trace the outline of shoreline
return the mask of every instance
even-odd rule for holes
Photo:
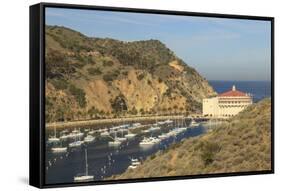
[[[171,115],[167,116],[157,116],[129,117],[114,118],[108,119],[98,119],[86,120],[76,121],[62,122],[46,123],[46,129],[48,130],[52,128],[58,128],[56,129],[64,128],[68,128],[80,126],[81,128],[90,126],[91,125],[97,125],[101,124],[101,125],[113,123],[132,122],[150,121],[155,120],[164,120],[171,119],[171,120],[175,119],[186,118],[190,118],[189,116],[179,115]]]

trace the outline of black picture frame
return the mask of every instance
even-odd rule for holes
[[[243,15],[222,14],[212,13],[205,13],[191,12],[177,11],[163,10],[145,9],[113,7],[82,5],[48,3],[40,3],[35,5],[30,6],[30,89],[30,136],[29,143],[30,147],[29,156],[29,180],[30,185],[40,188],[48,188],[74,186],[97,185],[104,184],[131,183],[153,181],[162,181],[182,179],[206,178],[215,177],[239,176],[246,175],[271,174],[274,173],[274,17],[267,17]],[[255,171],[231,173],[206,174],[198,175],[177,176],[169,177],[149,178],[137,179],[115,180],[96,181],[83,183],[73,183],[47,184],[45,182],[45,170],[44,166],[45,154],[45,95],[45,56],[45,9],[46,7],[94,10],[98,10],[120,12],[149,13],[158,14],[191,16],[206,17],[225,18],[242,19],[271,21],[271,104],[271,151],[271,170],[261,171]]]

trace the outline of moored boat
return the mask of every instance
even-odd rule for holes
[[[94,141],[95,140],[95,136],[94,138],[93,136],[88,134],[84,139],[84,142],[89,143]]]
[[[48,138],[48,143],[55,143],[61,141],[59,140],[61,139],[57,138],[56,133],[56,127],[54,127],[54,135]]]
[[[199,123],[198,123],[194,120],[192,120],[190,124],[190,127],[195,127],[199,125]]]
[[[67,147],[54,147],[50,149],[53,151],[51,152],[56,153],[63,153],[67,152]]]
[[[75,147],[79,147],[85,142],[81,141],[77,141],[69,143],[69,147],[74,148]]]
[[[89,175],[88,172],[88,166],[87,153],[87,149],[85,149],[85,173],[80,175],[78,173],[78,175],[74,177],[74,182],[83,182],[92,181],[94,180],[94,176],[93,175]]]
[[[101,138],[102,137],[107,137],[111,134],[106,130],[100,133]]]
[[[135,134],[130,132],[124,136],[126,137],[124,138],[131,139],[133,138],[137,135]]]
[[[144,138],[139,144],[141,146],[152,146],[160,142],[161,140],[155,137],[148,137],[150,138],[145,137]]]

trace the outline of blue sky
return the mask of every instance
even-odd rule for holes
[[[270,21],[260,21],[236,19],[209,18],[203,17],[179,16],[148,14],[100,11],[56,8],[46,8],[46,24],[63,26],[71,28],[91,37],[107,37],[127,41],[157,39],[161,41],[189,65],[193,67],[208,80],[243,80],[247,81],[258,80],[270,80],[271,46],[270,42],[271,34]]]

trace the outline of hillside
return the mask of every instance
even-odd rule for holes
[[[46,122],[68,121],[101,118],[110,118],[122,115],[153,114],[163,114],[193,112],[199,112],[202,98],[215,95],[215,92],[205,79],[200,76],[197,71],[189,66],[180,59],[169,49],[164,44],[157,40],[125,42],[107,38],[104,39],[88,37],[76,31],[64,27],[52,26],[46,26]]]
[[[123,179],[151,177],[174,176],[200,174],[216,173],[235,172],[266,170],[270,170],[271,168],[271,114],[271,99],[266,99],[262,101],[247,108],[247,109],[230,120],[230,122],[221,126],[217,127],[203,136],[186,140],[178,144],[172,146],[167,150],[156,154],[147,159],[144,163],[134,170],[128,170],[123,174],[111,178]]]

